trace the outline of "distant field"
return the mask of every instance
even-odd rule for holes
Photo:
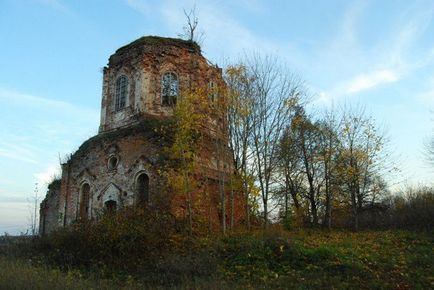
[[[212,265],[203,262],[196,253],[190,253],[180,259],[173,258],[171,268],[171,275],[175,275],[173,268],[177,270],[181,278],[175,283],[166,281],[152,282],[139,276],[112,275],[101,279],[101,273],[89,272],[85,269],[72,269],[65,271],[47,267],[38,260],[21,259],[17,260],[6,254],[0,255],[0,289],[132,289],[149,288],[208,289],[223,288],[246,289],[264,288],[289,289],[434,289],[434,233],[416,233],[400,231],[372,231],[355,233],[340,231],[329,232],[321,231],[309,231],[287,232],[280,230],[274,230],[266,233],[258,232],[251,234],[239,234],[218,239],[209,239],[199,242],[198,247],[207,248],[207,253],[213,254]],[[201,274],[201,267],[217,267],[212,277]],[[185,268],[185,260],[197,261],[195,265],[188,264],[189,267],[195,267],[195,272]]]

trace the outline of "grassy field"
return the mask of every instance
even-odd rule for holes
[[[418,233],[399,231],[366,231],[357,233],[340,231],[304,231],[290,232],[277,229],[266,232],[259,231],[252,234],[238,234],[216,239],[202,239],[196,242],[194,251],[188,251],[166,260],[167,272],[160,271],[161,279],[148,279],[145,273],[129,275],[112,273],[109,274],[83,268],[64,269],[61,271],[54,266],[48,266],[38,258],[31,259],[16,258],[6,253],[0,254],[0,289],[141,289],[145,288],[208,289],[232,288],[239,289],[275,288],[280,289],[434,289],[434,235],[430,233]]]

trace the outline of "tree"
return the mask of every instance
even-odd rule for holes
[[[250,216],[251,182],[253,174],[252,165],[252,157],[251,142],[253,119],[253,80],[248,74],[246,66],[242,64],[236,64],[227,67],[224,76],[227,87],[226,93],[227,101],[227,116],[229,144],[232,153],[232,157],[235,169],[235,178],[237,182],[232,182],[232,184],[241,184],[240,188],[243,194],[245,202],[246,226],[250,230]]]
[[[214,124],[213,137],[214,145],[216,154],[215,157],[217,164],[217,169],[219,173],[219,182],[218,186],[219,190],[221,217],[222,233],[226,235],[227,223],[226,218],[227,214],[226,199],[226,191],[227,175],[229,175],[230,189],[230,226],[232,229],[234,222],[234,191],[232,187],[232,168],[228,159],[231,157],[226,154],[226,151],[228,139],[227,132],[228,127],[227,122],[227,100],[226,96],[223,92],[222,94],[223,88],[216,86],[208,88],[208,94],[210,97],[211,102],[210,123]]]
[[[337,162],[336,161],[339,155],[339,144],[338,133],[339,123],[335,112],[331,110],[325,112],[324,118],[319,123],[319,127],[322,137],[322,142],[320,150],[320,157],[323,163],[324,180],[325,210],[323,224],[330,230],[332,226],[332,208],[334,195],[333,193],[336,188],[336,176],[335,171]]]
[[[268,226],[269,202],[271,196],[276,189],[275,177],[278,169],[278,150],[279,142],[286,126],[287,126],[303,98],[305,93],[302,82],[279,63],[278,59],[271,57],[262,57],[255,55],[246,61],[247,68],[249,77],[252,81],[252,138],[252,151],[254,158],[254,165],[255,171],[261,192],[261,198],[263,209],[264,228]]]
[[[199,89],[191,89],[182,93],[182,96],[174,108],[174,140],[172,145],[169,149],[170,155],[172,159],[179,161],[177,170],[172,172],[169,176],[170,182],[177,192],[184,196],[186,203],[188,222],[188,231],[191,236],[193,228],[193,202],[192,191],[196,190],[194,185],[195,180],[195,172],[199,153],[202,147],[203,133],[203,125],[207,120],[209,106],[206,91]]]
[[[359,226],[359,216],[364,205],[370,201],[372,202],[378,192],[378,176],[382,176],[382,170],[388,165],[382,153],[386,141],[384,135],[380,133],[376,127],[373,119],[365,116],[363,110],[358,111],[350,111],[344,112],[342,119],[342,124],[339,132],[340,152],[337,168],[338,181],[342,191],[351,208],[354,230],[358,230]]]
[[[301,202],[300,200],[302,191],[304,190],[304,177],[302,169],[303,167],[301,156],[297,142],[297,136],[295,130],[292,130],[291,126],[288,126],[285,130],[280,140],[278,155],[279,164],[282,183],[281,188],[278,192],[278,196],[283,199],[283,216],[285,220],[288,220],[290,215],[290,199],[292,199],[292,203],[295,208],[296,215],[300,215]]]
[[[323,142],[323,135],[318,124],[313,123],[309,117],[304,112],[304,110],[300,110],[292,122],[291,127],[295,131],[296,145],[300,155],[302,167],[305,183],[307,188],[303,196],[309,202],[310,216],[311,222],[314,226],[318,225],[318,222],[321,191],[325,181],[324,172],[324,164],[321,158],[321,153]]]
[[[237,173],[243,181],[243,190],[246,200],[246,208],[247,218],[249,218],[249,187],[249,181],[253,175],[260,189],[263,214],[264,226],[267,227],[269,210],[268,206],[271,196],[277,191],[278,151],[280,140],[285,128],[290,121],[296,109],[305,96],[305,92],[301,81],[280,64],[277,58],[268,56],[264,57],[254,55],[246,58],[238,64],[230,67],[226,70],[226,81],[228,85],[229,104],[228,109],[228,117],[230,141],[230,146],[233,152],[233,157]]]
[[[184,9],[183,11],[186,18],[186,24],[183,28],[183,32],[177,35],[181,38],[189,41],[192,42],[200,43],[201,42],[204,35],[203,31],[199,32],[197,31],[198,25],[199,23],[198,18],[196,15],[196,7],[194,6],[192,10],[191,8],[189,12],[188,12]]]

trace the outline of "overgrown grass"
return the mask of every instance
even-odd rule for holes
[[[259,286],[268,288],[277,287],[282,287],[294,289],[432,289],[434,285],[434,240],[432,234],[397,231],[366,231],[357,233],[340,231],[331,232],[323,231],[303,231],[299,232],[282,232],[273,236],[255,237],[237,237],[226,245],[233,255],[226,258],[222,268],[225,272],[225,276],[254,288]]]
[[[102,260],[96,266],[83,263],[63,264],[30,251],[21,256],[4,249],[0,253],[0,289],[29,289],[29,285],[36,285],[30,289],[138,289],[142,288],[211,289],[255,289],[259,288],[296,289],[434,289],[434,234],[402,231],[365,231],[356,233],[343,231],[326,231],[314,230],[289,232],[278,228],[266,232],[242,233],[231,234],[225,237],[184,239],[174,236],[169,237],[171,249],[160,251],[149,260],[145,252],[139,252],[136,261],[142,260],[133,271],[128,261],[130,253],[124,257],[116,256],[118,261]],[[120,266],[124,263],[130,266],[128,272]],[[20,249],[25,249],[22,242]],[[146,262],[152,264],[145,267]]]
[[[81,272],[76,270],[66,271],[61,271],[57,269],[50,269],[43,265],[36,266],[32,261],[18,260],[3,256],[0,255],[0,289],[63,289],[117,289],[121,288],[112,280],[104,279],[99,279],[88,277],[85,278]]]

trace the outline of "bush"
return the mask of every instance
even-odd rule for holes
[[[106,214],[97,222],[78,222],[53,232],[44,237],[13,243],[3,252],[18,258],[31,259],[34,263],[48,265],[66,271],[73,269],[80,269],[87,273],[105,278],[118,277],[125,279],[131,276],[140,277],[140,280],[151,285],[158,284],[171,285],[196,277],[212,277],[217,268],[216,255],[211,247],[204,246],[200,239],[186,236],[183,221],[177,220],[167,211],[142,207],[120,209],[114,214]]]
[[[392,200],[391,209],[391,218],[393,226],[397,228],[434,230],[434,189],[426,187],[415,188],[408,188],[402,197],[396,197]]]
[[[294,220],[291,213],[287,212],[289,213],[285,216],[283,216],[281,221],[283,226],[286,230],[291,230],[293,228]]]

